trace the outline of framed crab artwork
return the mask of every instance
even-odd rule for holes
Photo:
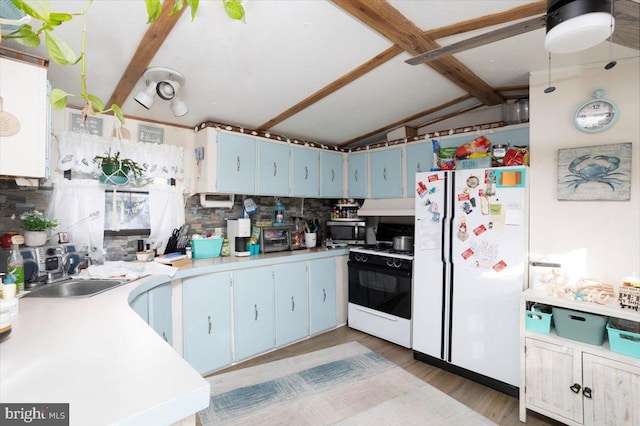
[[[632,143],[620,143],[607,145],[562,149],[558,150],[558,171],[557,200],[615,201],[630,200],[630,194]]]

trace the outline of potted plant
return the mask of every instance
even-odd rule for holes
[[[32,247],[41,246],[45,244],[48,238],[46,230],[56,228],[58,224],[57,220],[46,217],[43,213],[37,210],[33,210],[24,213],[20,216],[21,222],[22,220],[21,226],[25,231],[24,235],[25,245]]]
[[[144,171],[143,167],[133,160],[126,158],[120,158],[120,152],[118,151],[112,155],[110,148],[109,151],[103,156],[95,156],[93,160],[102,170],[101,182],[111,181],[111,183],[124,184],[128,182],[130,173],[135,178],[140,177]]]

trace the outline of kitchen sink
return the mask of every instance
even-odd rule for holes
[[[100,293],[124,284],[128,281],[124,280],[107,279],[70,279],[68,280],[45,285],[36,288],[24,297],[47,297],[51,298],[64,297],[89,297]]]

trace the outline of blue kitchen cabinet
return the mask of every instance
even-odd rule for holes
[[[131,302],[130,306],[145,322],[149,322],[148,298],[148,294],[149,293],[145,292],[135,297]]]
[[[285,196],[289,195],[289,149],[288,145],[280,142],[272,142],[261,140],[257,140],[258,150],[258,167],[257,194],[264,195],[274,195]]]
[[[275,347],[274,328],[274,296],[272,270],[269,266],[235,271],[233,275],[234,299],[234,310],[236,361],[242,360],[266,351]]]
[[[308,307],[307,299],[306,266],[305,262],[299,262],[295,263],[276,265],[274,269],[275,301],[276,341],[276,348],[303,338],[308,335],[307,315]]]
[[[148,307],[149,325],[167,342],[172,346],[172,314],[171,297],[172,295],[170,282],[156,287],[148,291]]]
[[[327,198],[343,198],[343,154],[335,152],[321,151],[320,154],[320,196]]]
[[[348,155],[348,198],[367,198],[367,170],[368,156],[366,152],[362,152]]]
[[[332,328],[337,325],[336,306],[336,262],[335,258],[326,258],[308,262],[309,302],[309,317],[310,335]]]
[[[183,356],[199,373],[203,375],[232,364],[231,291],[231,273],[217,273],[187,279],[183,279]]]
[[[402,167],[402,151],[400,147],[376,151],[371,152],[371,192],[372,198],[397,198],[403,196]]]
[[[291,171],[292,175],[291,190],[291,196],[298,197],[319,197],[319,151],[315,149],[305,148],[303,147],[291,146]]]
[[[220,132],[217,137],[217,185],[218,191],[225,193],[246,194],[255,194],[256,144],[256,139],[251,137],[237,134],[224,133]]]
[[[407,172],[406,179],[407,197],[415,197],[415,173],[429,171],[433,164],[433,150],[431,142],[421,142],[419,143],[410,143],[406,145],[406,168]]]

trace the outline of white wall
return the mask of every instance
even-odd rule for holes
[[[557,90],[547,95],[543,92],[548,83],[548,70],[531,73],[530,80],[530,151],[531,155],[530,218],[530,247],[532,260],[543,258],[561,263],[565,271],[575,280],[581,276],[616,284],[633,272],[640,272],[640,62],[636,59],[619,64],[609,72],[603,69],[604,64],[562,70],[552,69],[551,81]],[[621,143],[632,142],[631,198],[627,201],[560,201],[556,200],[558,149]],[[574,125],[573,116],[579,105],[588,100],[595,89],[604,89],[606,98],[613,100],[621,110],[619,120],[606,131],[594,134],[581,133]]]

